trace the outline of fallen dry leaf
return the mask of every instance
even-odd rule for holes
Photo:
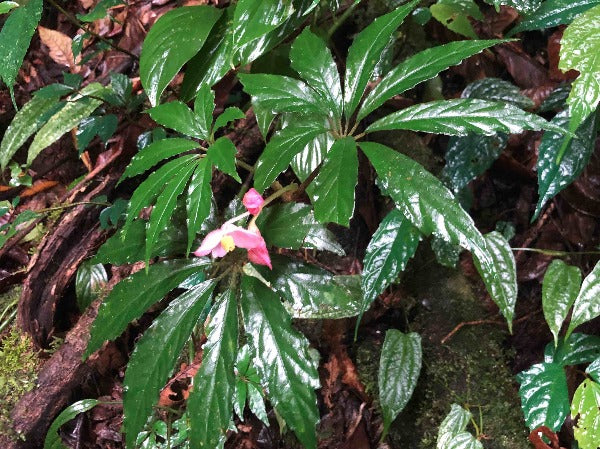
[[[76,67],[72,49],[72,39],[68,36],[58,31],[39,26],[38,28],[40,39],[44,45],[46,45],[50,50],[49,55],[56,63],[67,66],[73,71],[76,71],[77,67]]]

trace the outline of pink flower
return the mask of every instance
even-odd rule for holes
[[[209,233],[202,242],[200,247],[193,254],[199,257],[205,256],[211,253],[213,258],[219,258],[225,256],[228,252],[232,251],[237,247],[248,249],[248,257],[251,262],[267,266],[272,269],[271,263],[264,239],[255,225],[249,230],[243,228],[226,222],[222,227]]]
[[[252,215],[258,215],[260,212],[265,201],[255,188],[251,188],[243,197],[243,204]]]

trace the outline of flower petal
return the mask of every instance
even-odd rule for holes
[[[252,188],[243,196],[243,204],[252,215],[257,215],[261,210],[264,203],[264,199],[263,198],[256,189]]]
[[[251,262],[258,264],[267,266],[272,270],[272,265],[268,251],[263,240],[263,245],[256,248],[250,249],[248,251],[248,257]]]
[[[199,257],[205,256],[213,251],[214,247],[220,246],[221,239],[226,233],[221,227],[219,229],[212,231],[205,237],[200,246],[193,254]]]
[[[255,248],[261,245],[266,245],[263,238],[259,233],[253,232],[242,228],[238,228],[227,233],[233,238],[233,239],[236,246],[241,248],[250,249]]]
[[[213,249],[211,254],[213,258],[218,258],[223,257],[226,255],[228,251],[219,243],[220,244]]]

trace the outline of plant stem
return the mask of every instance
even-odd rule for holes
[[[578,255],[600,255],[600,251],[563,251],[546,249],[530,248],[510,248],[514,251],[522,251],[539,253],[545,255],[552,256],[556,256],[561,257],[559,256]]]
[[[78,206],[83,205],[109,206],[111,206],[111,203],[98,202],[86,201],[81,201],[83,202],[78,202],[47,208],[36,210],[33,212],[40,213],[44,213],[56,211]]]
[[[353,0],[353,4],[348,7],[334,22],[330,28],[327,33],[327,40],[329,41],[333,35],[337,30],[349,17],[360,2]]]

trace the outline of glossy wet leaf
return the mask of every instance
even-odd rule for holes
[[[544,425],[554,431],[560,429],[569,412],[569,400],[566,375],[562,366],[554,363],[540,363],[532,366],[518,375],[518,380],[521,384],[519,391],[521,399],[521,405],[527,426],[532,430]]]
[[[210,300],[215,284],[213,280],[207,281],[195,288],[187,291],[176,298],[169,305],[153,322],[138,341],[129,361],[125,375],[123,401],[125,434],[127,447],[133,447],[138,433],[142,430],[158,399],[159,393],[173,372],[177,361],[202,311]]]
[[[438,0],[436,3],[430,6],[430,10],[433,17],[450,30],[463,36],[473,39],[477,39],[477,36],[468,17],[472,17],[478,20],[483,20],[483,15],[476,3],[471,0]]]
[[[600,357],[600,336],[590,335],[577,333],[573,333],[569,337],[560,339],[556,347],[554,344],[549,344],[545,347],[544,354],[544,362],[552,362],[563,366],[576,365],[593,362],[596,358]]]
[[[510,31],[509,35],[513,35],[518,32],[531,30],[546,29],[554,27],[563,24],[568,24],[572,22],[575,17],[600,3],[600,0],[578,0],[574,1],[566,0],[545,0],[538,9],[524,18],[519,24]]]
[[[163,91],[183,66],[187,62],[201,49],[210,34],[212,28],[222,14],[222,10],[209,6],[195,6],[179,7],[167,12],[157,20],[148,33],[144,41],[140,58],[140,79],[152,106],[156,106]]]
[[[238,356],[236,364],[236,385],[234,405],[234,409],[239,418],[243,420],[246,401],[250,409],[263,423],[268,426],[269,422],[264,402],[259,375],[254,363],[254,355],[248,345],[244,345],[238,352]]]
[[[210,182],[212,178],[212,166],[208,158],[203,158],[198,164],[195,171],[192,175],[188,189],[188,195],[186,201],[188,232],[188,241],[186,254],[189,253],[192,244],[197,234],[201,230],[204,220],[209,216],[211,208],[212,191]]]
[[[213,115],[215,107],[215,94],[209,85],[201,85],[197,93],[194,102],[194,114],[195,116],[194,121],[203,139],[207,140],[209,139],[213,122]]]
[[[485,49],[503,41],[499,40],[474,40],[453,42],[447,44],[424,50],[408,58],[384,76],[381,81],[366,97],[359,111],[358,118],[360,120],[382,105],[389,99],[406,91],[425,81],[435,77],[442,71],[459,63],[463,60]]]
[[[499,308],[502,315],[506,318],[509,329],[512,333],[512,323],[517,297],[517,281],[516,264],[510,244],[499,232],[493,231],[484,236],[486,242],[487,254],[491,257],[495,270],[491,272],[480,265],[480,259],[477,252],[475,252],[474,262],[492,298]]]
[[[578,326],[595,318],[600,316],[600,262],[595,265],[591,273],[584,279],[581,288],[573,306],[573,310],[570,323],[566,335],[570,335],[573,330]]]
[[[173,102],[164,103],[148,110],[149,115],[159,124],[188,136],[206,140],[208,139],[208,129],[204,129],[201,122],[196,115],[185,103],[178,101],[171,101]]]
[[[319,135],[326,131],[322,124],[308,122],[285,128],[278,132],[268,143],[260,157],[255,171],[254,180],[254,185],[257,190],[262,193],[277,177],[282,172],[288,167],[295,155],[299,153],[305,148],[307,144]]]
[[[125,3],[125,0],[101,0],[86,14],[78,14],[77,17],[80,21],[85,22],[93,22],[97,20],[101,19],[107,16],[109,8]]]
[[[441,424],[438,433],[436,449],[483,449],[482,445],[473,435],[466,431],[467,426],[473,417],[469,411],[457,404],[452,404],[450,411]]]
[[[191,424],[190,437],[190,448],[210,448],[217,447],[225,434],[232,418],[233,410],[233,398],[236,380],[234,370],[237,357],[238,341],[238,310],[236,294],[229,289],[217,300],[210,314],[210,321],[206,329],[207,340],[203,347],[203,354],[202,363],[194,379],[194,386],[188,401],[188,412]]]
[[[0,2],[0,14],[5,14],[15,8],[20,6],[18,2],[12,1],[6,0],[8,1],[4,1]]]
[[[316,449],[316,427],[319,417],[314,389],[320,387],[319,378],[316,365],[308,353],[308,340],[292,327],[289,316],[275,293],[255,278],[244,276],[241,285],[244,322],[247,334],[250,338],[256,354],[256,364],[263,384],[267,389],[270,402],[307,449]]]
[[[236,169],[236,159],[237,149],[231,140],[226,137],[221,137],[214,142],[208,149],[207,157],[213,165],[217,167],[222,172],[230,176],[240,183],[242,182]]]
[[[303,245],[308,235],[318,224],[315,219],[310,206],[300,203],[285,203],[266,208],[262,212],[256,222],[267,244],[281,248],[298,249]]]
[[[356,143],[353,137],[346,137],[335,141],[324,160],[319,173],[315,179],[312,191],[312,196],[315,218],[322,223],[332,222],[348,227],[354,211],[355,188],[357,183],[358,167],[358,161]]]
[[[162,139],[151,143],[142,149],[132,158],[130,163],[125,170],[120,181],[141,174],[153,167],[163,160],[167,159],[187,151],[190,151],[199,147],[198,143],[194,141],[182,138],[171,138],[167,139]]]
[[[450,268],[456,268],[462,249],[461,247],[448,242],[440,238],[434,236],[430,243],[431,248],[434,253],[437,262],[441,265]]]
[[[498,9],[500,5],[506,5],[511,7],[515,9],[522,15],[526,16],[530,15],[534,12],[543,4],[543,0],[493,0],[494,6]]]
[[[582,278],[581,272],[578,267],[565,264],[562,260],[556,259],[549,265],[544,276],[542,288],[542,305],[545,319],[554,337],[555,344],[558,344],[558,337],[564,321],[579,292]]]
[[[571,416],[576,422],[573,431],[580,449],[597,449],[600,445],[600,384],[596,383],[589,379],[585,379],[575,392],[571,406]]]
[[[591,115],[575,132],[575,138],[569,140],[567,147],[562,151],[562,146],[565,139],[564,135],[552,132],[545,132],[538,149],[539,154],[537,165],[539,198],[534,216],[536,219],[547,202],[578,178],[586,166],[595,148],[594,142],[598,131],[595,117]],[[570,122],[569,112],[565,110],[556,115],[552,120],[556,125],[567,128]],[[564,152],[559,161],[560,151]]]
[[[390,329],[386,333],[381,353],[378,376],[378,382],[380,402],[383,413],[384,426],[383,433],[386,434],[391,424],[397,416],[405,407],[412,395],[417,383],[421,368],[422,354],[420,334],[414,333],[405,334],[395,329]]]
[[[513,133],[519,133],[525,130],[553,130],[559,132],[564,132],[562,128],[548,122],[541,117],[525,112],[514,105],[498,102],[475,99],[455,99],[451,100],[436,101],[415,105],[391,114],[378,120],[367,128],[367,132],[400,129],[460,136],[466,135],[470,132],[487,135],[492,135],[498,132]]]
[[[588,366],[586,370],[586,373],[590,375],[596,382],[600,382],[600,357],[599,357]]]
[[[190,260],[178,260],[159,262],[137,272],[117,284],[105,299],[99,309],[97,317],[92,326],[90,333],[90,339],[84,354],[84,359],[101,347],[105,341],[114,339],[120,335],[131,321],[138,318],[152,305],[157,302],[191,275],[204,269],[211,263],[208,259],[196,259]]]
[[[46,435],[44,443],[44,449],[63,449],[66,447],[62,442],[61,438],[58,432],[61,426],[72,420],[78,415],[91,409],[100,403],[100,401],[93,399],[85,399],[76,402],[64,409],[53,421]]]
[[[333,112],[334,117],[338,120],[342,117],[343,100],[339,75],[336,63],[333,59],[331,52],[324,41],[315,34],[311,32],[309,28],[305,28],[303,32],[299,35],[291,46],[290,55],[291,67],[319,94],[329,110]]]
[[[94,137],[98,136],[105,146],[107,142],[113,135],[117,129],[118,123],[118,118],[113,114],[109,114],[107,115],[86,117],[82,120],[79,125],[76,133],[78,150],[80,154],[87,148]]]
[[[234,15],[232,27],[233,37],[236,48],[240,48],[252,41],[272,31],[284,22],[294,11],[294,7],[291,0],[240,0],[237,4]]]
[[[413,1],[399,7],[393,11],[377,18],[357,35],[349,49],[346,61],[346,69],[344,79],[344,113],[348,118],[354,113],[363,95],[368,83],[384,49],[388,43],[393,33],[400,25],[404,19],[413,9],[418,1]]]
[[[43,0],[30,0],[12,12],[5,21],[0,32],[0,62],[0,77],[9,89],[14,101],[14,96],[13,87],[34,33],[40,20],[43,10]]]
[[[59,101],[57,97],[53,97],[34,96],[31,100],[24,105],[17,113],[5,132],[0,145],[0,169],[3,171],[8,165],[11,159],[17,151],[27,140],[31,136],[41,128],[43,124],[59,110],[65,103]]]
[[[335,141],[335,140],[331,134],[327,133],[325,134],[320,134],[306,145],[303,150],[294,157],[291,163],[291,167],[298,178],[302,181],[306,180],[310,175],[321,163],[325,155],[329,150]],[[310,197],[313,187],[311,183],[307,188],[307,192]]]
[[[342,256],[346,255],[342,247],[338,242],[334,234],[323,224],[316,224],[310,228],[302,244],[302,247],[307,248],[330,252]]]
[[[409,220],[397,209],[393,209],[383,220],[373,235],[366,251],[361,283],[364,296],[361,307],[361,312],[366,311],[380,293],[396,279],[400,272],[404,270],[408,262],[414,255],[421,237],[419,230],[413,226]]]
[[[228,126],[232,122],[236,120],[243,119],[245,118],[245,113],[240,109],[236,107],[228,107],[215,120],[213,132]]]
[[[107,273],[103,265],[89,260],[82,263],[79,267],[76,274],[75,286],[77,302],[80,310],[83,311],[99,296],[108,281]]]
[[[523,109],[534,107],[534,102],[528,97],[522,94],[517,86],[507,81],[497,78],[490,77],[475,81],[469,84],[463,91],[461,95],[462,98],[470,98],[495,101],[504,102],[512,104]]]

